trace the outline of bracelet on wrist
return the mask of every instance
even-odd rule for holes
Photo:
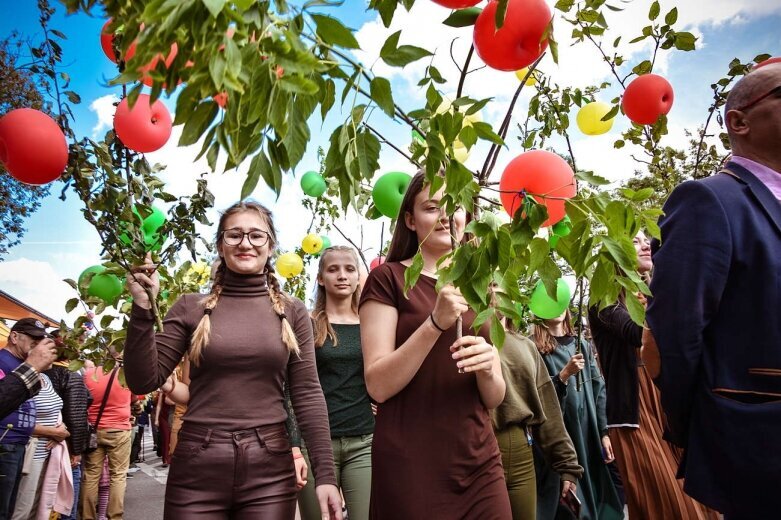
[[[446,329],[444,329],[438,325],[434,319],[433,314],[433,312],[431,312],[429,318],[433,326],[441,333],[447,332],[446,331]]]

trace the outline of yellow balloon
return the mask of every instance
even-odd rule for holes
[[[580,109],[577,115],[576,121],[579,128],[585,135],[601,135],[611,130],[615,118],[611,118],[605,121],[600,120],[613,108],[610,104],[596,101],[587,104]]]
[[[442,102],[436,110],[436,114],[443,114],[447,112],[452,112],[455,110],[452,106],[452,101],[446,97],[444,97]],[[472,126],[476,122],[483,122],[482,117],[479,111],[473,114],[464,115],[464,126]],[[459,107],[459,111],[463,113],[469,108],[467,107]]]
[[[303,260],[297,253],[289,252],[279,256],[276,263],[276,270],[283,277],[288,278],[296,276],[302,272],[303,268]]]
[[[465,145],[460,141],[456,140],[453,145],[453,158],[464,164],[468,159],[471,153],[471,150],[467,149]]]
[[[311,233],[306,235],[302,241],[302,248],[306,253],[311,254],[315,254],[321,251],[323,247],[323,241],[321,236]]]
[[[528,67],[515,71],[515,75],[519,81],[523,81],[526,76],[528,72]],[[536,85],[537,81],[536,77],[537,71],[535,70],[529,77],[526,81],[525,86],[532,86]]]

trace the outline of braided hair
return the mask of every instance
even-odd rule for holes
[[[211,332],[211,315],[218,302],[223,289],[224,281],[227,268],[224,261],[219,263],[214,273],[214,278],[210,293],[201,302],[204,307],[203,315],[191,337],[189,357],[194,366],[198,366],[203,353],[203,349],[208,345]],[[282,327],[282,340],[289,352],[299,355],[300,351],[296,336],[285,313],[285,305],[292,301],[290,297],[281,290],[279,283],[274,274],[274,269],[269,256],[264,270],[269,288],[269,295],[273,309],[280,319]],[[230,216],[244,212],[256,212],[268,228],[269,240],[269,252],[273,251],[277,243],[276,233],[273,226],[273,220],[271,212],[264,206],[256,202],[238,202],[221,214],[215,239],[215,243],[219,243],[222,239],[225,223]]]

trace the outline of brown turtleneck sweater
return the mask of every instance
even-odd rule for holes
[[[225,431],[234,431],[282,423],[288,418],[284,406],[283,382],[287,378],[297,418],[312,461],[315,478],[318,484],[336,484],[327,411],[316,368],[311,322],[304,304],[295,298],[286,307],[285,313],[298,339],[301,352],[300,358],[289,353],[281,338],[281,321],[272,308],[264,275],[241,275],[228,271],[219,300],[211,315],[211,335],[198,367],[191,365],[190,399],[184,422]],[[160,387],[188,350],[191,337],[203,315],[203,295],[189,294],[181,297],[171,308],[164,321],[164,332],[155,334],[153,317],[150,311],[134,305],[131,312],[124,355],[126,381],[132,391],[138,394],[149,393]]]

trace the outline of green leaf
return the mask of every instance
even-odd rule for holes
[[[669,25],[671,26],[675,24],[678,18],[678,12],[677,7],[674,7],[666,14],[665,19],[665,24]]]
[[[79,370],[84,366],[85,362],[85,360],[81,359],[74,359],[69,362],[68,368],[71,372],[75,372]]]
[[[80,96],[75,92],[70,90],[64,92],[70,102],[74,104],[78,104],[82,101],[81,100]]]
[[[381,49],[380,56],[388,65],[399,67],[403,67],[426,56],[431,56],[432,53],[424,49],[417,47],[408,45],[404,45],[397,47],[401,31],[397,31],[388,38]]]
[[[477,18],[482,11],[482,9],[477,7],[472,7],[468,8],[453,11],[442,23],[445,25],[456,28],[465,27],[474,25]]]
[[[321,119],[324,121],[329,111],[333,105],[335,101],[335,82],[331,79],[327,79],[324,84],[324,86],[321,90]]]
[[[478,137],[489,141],[495,144],[502,146],[505,144],[503,139],[497,134],[493,130],[490,124],[483,122],[474,122],[472,125]]]
[[[621,237],[621,240],[617,240],[610,237],[604,236],[601,237],[602,241],[612,258],[626,271],[630,271],[635,270],[637,263],[636,253],[634,247],[629,238],[625,237]]]
[[[610,184],[609,180],[605,178],[595,174],[590,171],[576,171],[576,178],[594,186],[601,186],[605,185]]]
[[[213,17],[215,18],[219,15],[223,8],[227,0],[202,0],[204,4],[207,8]]]
[[[541,238],[534,238],[530,245],[530,256],[528,268],[530,272],[536,271],[544,262],[550,251],[549,242]]]
[[[494,313],[491,318],[490,335],[491,342],[497,349],[501,349],[504,343],[505,339],[505,330],[503,325],[499,317]]]
[[[289,74],[285,74],[280,78],[278,83],[281,88],[287,92],[299,94],[312,95],[316,94],[319,90],[316,82],[308,78],[299,75]]]
[[[66,302],[65,309],[66,313],[69,313],[74,310],[74,309],[78,304],[80,299],[76,298],[71,298]]]
[[[218,105],[214,102],[210,100],[202,103],[197,106],[194,112],[187,120],[184,126],[179,142],[179,146],[184,146],[193,144],[197,142],[217,115],[219,111]]]
[[[496,0],[498,5],[497,6],[495,14],[495,26],[497,30],[501,29],[504,23],[505,18],[509,0]]]
[[[405,271],[404,276],[405,280],[404,295],[406,299],[409,289],[411,288],[416,284],[423,269],[423,259],[422,254],[419,250],[414,257],[412,263]]]
[[[317,14],[311,14],[312,19],[315,21],[317,34],[326,43],[352,49],[359,49],[360,47],[352,31],[343,25],[340,21],[333,17]]]
[[[575,0],[558,0],[555,5],[554,8],[565,13],[569,12],[575,4]]]
[[[386,78],[377,76],[373,78],[370,84],[370,91],[371,97],[377,104],[389,117],[393,118],[395,113],[394,101],[393,100],[390,81]]]
[[[627,294],[625,301],[630,316],[635,323],[642,326],[645,321],[645,309],[636,297],[632,294]]]
[[[695,46],[696,38],[692,33],[688,32],[676,32],[674,39],[674,44],[676,49],[684,51],[690,51],[695,50]]]
[[[264,152],[262,150],[254,156],[250,164],[245,181],[242,186],[240,198],[243,200],[247,198],[255,189],[262,175],[265,177],[262,172],[263,169],[270,170],[271,166]]]
[[[652,21],[656,19],[659,16],[660,12],[660,6],[659,1],[655,0],[652,4],[650,8],[648,18]]]

